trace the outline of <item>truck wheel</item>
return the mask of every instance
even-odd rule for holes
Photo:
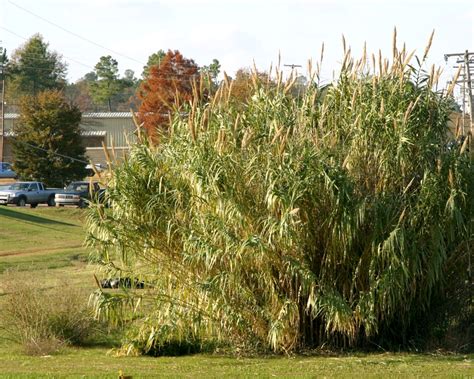
[[[18,200],[16,205],[20,207],[24,207],[26,204],[26,198],[23,196],[21,196]]]
[[[38,205],[38,203],[31,203],[30,206],[32,208],[36,208]]]
[[[52,195],[48,198],[47,203],[47,205],[50,207],[55,206],[55,202],[54,195]]]

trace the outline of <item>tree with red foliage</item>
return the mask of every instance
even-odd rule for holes
[[[166,129],[168,126],[170,113],[178,106],[178,107],[191,99],[193,95],[193,83],[199,85],[199,67],[193,60],[184,58],[178,50],[173,51],[169,50],[159,65],[149,67],[149,75],[142,83],[138,91],[138,96],[142,101],[138,114],[138,119],[143,125],[149,136],[155,137],[158,129]]]

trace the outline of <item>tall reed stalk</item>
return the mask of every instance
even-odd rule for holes
[[[329,344],[338,347],[362,346],[372,343],[387,346],[407,344],[432,309],[432,303],[445,295],[446,267],[457,261],[453,270],[464,271],[473,239],[473,170],[468,156],[460,148],[447,149],[447,123],[450,110],[450,98],[435,90],[439,74],[412,67],[412,54],[397,48],[395,38],[392,61],[374,58],[372,68],[364,50],[364,58],[355,62],[347,48],[338,80],[324,88],[314,81],[296,98],[289,95],[292,78],[284,84],[279,67],[276,85],[260,81],[256,74],[253,78],[253,95],[245,106],[228,101],[233,83],[227,78],[209,102],[192,101],[184,118],[182,109],[172,117],[169,133],[162,138],[159,145],[152,145],[144,138],[131,148],[130,156],[115,169],[108,183],[107,197],[112,207],[92,206],[88,218],[88,244],[97,250],[96,258],[110,274],[138,277],[147,283],[145,291],[126,291],[115,294],[97,290],[95,297],[98,314],[124,318],[124,308],[135,312],[135,329],[129,340],[128,351],[157,349],[172,341],[190,342],[218,340],[238,346],[257,346],[283,352]],[[319,78],[319,73],[309,72],[308,78]]]

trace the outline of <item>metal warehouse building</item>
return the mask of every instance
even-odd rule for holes
[[[105,153],[102,144],[104,144],[110,152],[114,151],[117,159],[123,158],[128,151],[128,141],[132,144],[135,140],[135,126],[130,112],[109,112],[105,113],[83,113],[80,125],[81,130],[82,142],[86,150],[86,155],[95,163],[106,163]],[[12,141],[14,124],[19,121],[19,115],[14,113],[6,113],[4,119],[4,146],[3,157],[0,157],[0,161],[12,162],[13,158]]]

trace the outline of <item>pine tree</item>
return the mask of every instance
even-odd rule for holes
[[[14,94],[17,98],[26,95],[34,95],[42,91],[52,89],[62,89],[66,84],[66,64],[61,60],[61,56],[57,52],[49,50],[49,44],[45,42],[40,34],[36,34],[29,39],[23,46],[14,51],[8,66],[8,70],[10,75],[8,86],[10,89],[9,93]]]
[[[95,67],[95,72],[98,80],[91,83],[91,95],[96,103],[106,103],[109,112],[112,112],[112,98],[123,90],[123,85],[119,78],[118,62],[110,56],[102,56]]]
[[[143,68],[142,76],[145,80],[147,78],[150,72],[150,68],[153,66],[159,66],[163,60],[166,55],[165,51],[161,49],[149,56],[147,63]]]

